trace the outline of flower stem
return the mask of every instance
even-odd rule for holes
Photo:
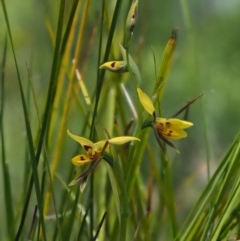
[[[142,158],[147,142],[148,137],[150,132],[150,128],[142,130],[140,128],[140,134],[137,135],[137,137],[141,140],[140,143],[137,143],[137,146],[133,146],[135,147],[131,154],[129,158],[129,168],[127,169],[126,178],[127,186],[127,190],[129,198],[130,198],[130,194],[132,193],[133,186],[136,178]]]
[[[114,162],[113,172],[119,187],[119,192],[121,196],[120,202],[121,220],[119,234],[119,241],[123,241],[126,240],[127,223],[128,219],[129,211],[129,207],[127,191],[126,185],[122,169],[119,163],[119,159]]]
[[[172,227],[173,237],[176,237],[177,233],[177,222],[175,210],[174,199],[174,192],[172,182],[172,178],[170,165],[169,161],[165,160],[164,159],[165,165],[164,167],[165,171],[165,189],[167,193],[168,198],[167,199],[167,203],[166,203]]]

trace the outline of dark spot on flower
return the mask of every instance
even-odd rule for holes
[[[116,62],[112,62],[111,64],[111,68],[112,66],[114,69]]]
[[[173,131],[171,130],[169,130],[168,135],[168,136],[172,136],[171,135]]]
[[[166,127],[169,128],[171,127],[171,123],[170,122],[166,122]]]
[[[80,160],[83,161],[86,159],[82,156],[80,156]]]
[[[92,149],[92,147],[85,145],[83,146],[86,151],[88,151],[91,147]]]

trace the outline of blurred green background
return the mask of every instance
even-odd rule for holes
[[[139,18],[130,52],[138,65],[143,79],[143,88],[149,94],[155,80],[155,74],[152,47],[156,57],[157,66],[159,65],[164,48],[171,34],[172,28],[178,27],[178,41],[174,55],[174,59],[162,105],[164,117],[170,117],[190,100],[199,94],[204,93],[202,99],[193,104],[190,108],[188,119],[194,123],[194,127],[188,130],[188,138],[176,144],[181,153],[180,157],[173,154],[174,163],[173,167],[175,188],[178,206],[184,216],[189,209],[188,205],[194,202],[207,182],[206,146],[209,145],[210,154],[211,172],[213,172],[232,141],[240,129],[240,33],[239,29],[240,21],[240,2],[236,0],[170,1],[139,0]],[[39,110],[43,112],[53,55],[53,37],[56,32],[57,18],[59,6],[59,1],[26,1],[7,0],[6,5],[10,22],[17,59],[20,69],[20,73],[26,89],[28,78],[27,64],[30,71],[37,96]],[[20,195],[24,189],[22,181],[24,171],[25,145],[24,141],[26,137],[25,128],[13,56],[9,46],[5,74],[5,104],[4,127],[6,146],[6,154],[11,176],[13,196],[16,203],[16,212],[21,198]],[[99,16],[101,9],[101,1],[91,1],[90,6],[91,18],[88,19],[86,35],[84,42],[84,54],[81,59],[79,68],[92,96],[96,81],[98,42],[97,38],[91,39],[94,30],[97,37],[99,32]],[[0,52],[2,55],[6,32],[6,26],[1,8],[0,19]],[[123,35],[116,33],[112,45],[115,52],[119,55],[117,42],[122,42]],[[33,104],[31,113],[33,133],[37,131],[38,123]],[[119,18],[119,30],[125,23],[125,11]],[[108,72],[105,77],[106,85],[111,85],[111,76]],[[0,216],[5,215],[2,203],[4,199],[0,198]],[[0,225],[0,239],[4,238],[4,225]],[[109,9],[113,9],[115,1],[106,1]],[[69,159],[64,159],[60,165],[69,167]],[[128,89],[133,90],[132,82],[127,81],[126,85]],[[71,113],[70,117],[74,119],[79,113]],[[89,41],[93,41],[89,54],[88,52]],[[125,10],[130,1],[123,1]],[[69,126],[73,125],[69,117]],[[151,145],[158,145],[153,140]],[[2,194],[2,187],[0,183],[0,191]],[[207,136],[205,136],[205,123]],[[187,6],[187,11],[182,7]],[[133,93],[133,98],[137,98]],[[206,145],[206,137],[208,141]]]

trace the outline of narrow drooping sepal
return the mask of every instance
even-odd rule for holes
[[[69,186],[71,186],[79,184],[81,192],[83,191],[86,185],[87,180],[88,176],[94,169],[99,163],[103,157],[104,156],[100,156],[98,159],[91,163],[90,167],[85,171],[77,177],[72,181],[70,182]]]
[[[166,151],[164,146],[162,142],[161,141],[165,142],[165,143],[171,147],[178,153],[179,153],[178,149],[174,146],[172,142],[171,142],[160,133],[157,130],[154,124],[152,124],[152,128],[153,128],[156,139],[159,145],[162,150],[163,154],[166,155]]]

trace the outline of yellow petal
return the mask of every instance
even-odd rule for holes
[[[106,144],[107,141],[105,140],[101,140],[103,141],[100,141],[94,144],[96,149],[95,150],[95,151],[100,152],[101,152],[103,148]]]
[[[168,119],[164,118],[156,118],[156,121],[162,123],[169,123],[173,125],[177,126],[182,129],[186,129],[194,125],[193,124],[193,123],[187,121],[179,120],[181,119],[172,118]]]
[[[77,166],[81,166],[86,164],[87,163],[94,161],[92,160],[87,156],[85,155],[78,155],[73,158],[72,159],[72,163]]]
[[[169,139],[171,139],[175,140],[187,137],[187,133],[183,130],[180,128],[176,126],[172,125],[171,127],[166,129],[161,132],[162,135]]]
[[[156,122],[163,123],[165,124],[167,120],[166,118],[156,118]]]
[[[94,147],[94,143],[87,139],[76,135],[73,135],[68,129],[67,133],[70,137],[76,141],[86,149],[85,146],[88,146],[92,148],[93,150],[95,146]]]
[[[151,100],[140,88],[137,88],[137,90],[139,98],[140,101],[145,110],[151,115],[153,115],[153,114],[155,111],[155,109]]]
[[[170,122],[170,123],[175,125],[182,129],[185,129],[190,127],[193,126],[193,123],[186,121],[181,120],[179,119],[171,118],[166,120],[169,122]]]
[[[129,136],[119,136],[121,137],[116,137],[108,140],[110,144],[114,144],[121,145],[127,143],[127,142],[137,140],[135,141],[140,141],[140,139],[135,137]]]
[[[102,69],[106,69],[113,72],[125,72],[129,71],[127,69],[127,63],[126,65],[125,61],[109,61],[111,62],[107,62],[103,64],[98,68]]]

